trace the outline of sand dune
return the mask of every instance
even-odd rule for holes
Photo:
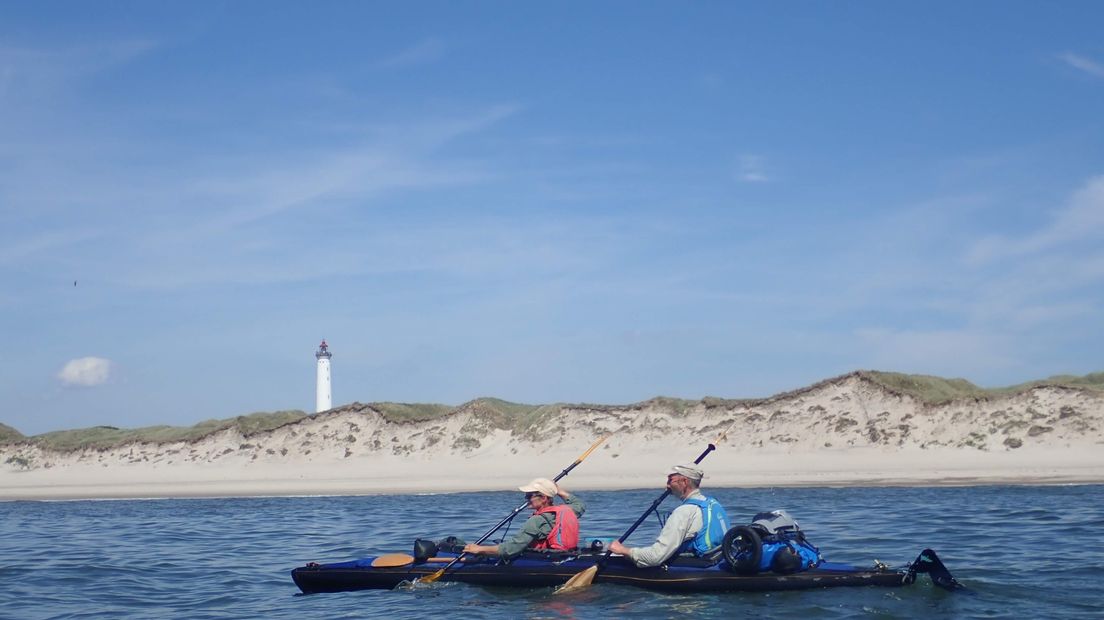
[[[534,476],[554,476],[602,435],[613,435],[564,481],[573,489],[660,488],[669,464],[690,461],[725,431],[725,437],[703,463],[707,485],[727,486],[1066,483],[1104,483],[1104,397],[1096,391],[1044,385],[1010,396],[962,399],[939,405],[927,404],[854,373],[787,394],[756,401],[702,401],[688,406],[661,399],[625,406],[563,406],[520,432],[501,429],[477,403],[435,420],[409,423],[389,422],[374,406],[355,403],[247,437],[234,430],[221,431],[192,442],[138,443],[104,450],[52,451],[27,443],[0,446],[0,499],[42,499],[402,493],[511,489]]]

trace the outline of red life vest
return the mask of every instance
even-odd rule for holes
[[[555,519],[552,530],[546,539],[537,541],[530,546],[534,549],[570,550],[577,547],[579,539],[579,524],[575,512],[568,506],[562,504],[544,507],[533,514],[539,514],[551,512],[555,514]]]

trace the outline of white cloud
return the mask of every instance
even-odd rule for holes
[[[6,238],[4,247],[0,247],[0,266],[37,257],[80,242],[95,238],[100,233],[90,230],[56,230],[31,235],[8,244]]]
[[[430,38],[419,42],[413,46],[380,61],[377,65],[382,68],[397,68],[433,62],[442,57],[446,46],[438,39]]]
[[[701,77],[701,82],[703,86],[709,89],[717,89],[725,85],[725,80],[723,76],[715,73],[708,73]]]
[[[1035,232],[1018,238],[995,235],[984,238],[973,245],[967,254],[967,260],[974,264],[985,263],[1005,258],[1032,255],[1086,239],[1097,239],[1104,235],[1104,176],[1098,176],[1091,179],[1073,195],[1067,205],[1055,211],[1051,222]]]
[[[508,104],[499,104],[466,116],[435,122],[423,122],[416,126],[405,125],[379,130],[385,137],[376,145],[339,149],[326,153],[313,153],[284,160],[280,154],[249,167],[241,167],[215,177],[188,182],[193,191],[198,188],[197,202],[229,205],[201,223],[198,231],[204,235],[214,231],[225,231],[292,210],[308,208],[324,198],[343,195],[369,197],[394,189],[464,185],[486,179],[488,173],[475,164],[463,163],[443,164],[432,161],[426,154],[466,135],[480,132],[513,115],[519,107]],[[192,234],[192,230],[175,230],[170,235],[175,237],[184,232]]]
[[[1058,58],[1074,68],[1098,78],[1104,78],[1104,65],[1079,55],[1068,52],[1057,55]]]
[[[70,85],[76,80],[108,70],[116,66],[123,65],[158,47],[154,41],[136,39],[111,41],[94,45],[76,46],[59,49],[45,49],[0,45],[0,105],[13,97],[33,100],[45,93],[55,93],[56,89]]]
[[[766,182],[770,180],[766,172],[764,158],[756,155],[742,155],[739,162],[738,177],[743,182],[757,183]]]
[[[869,327],[854,330],[854,338],[860,352],[859,365],[863,367],[901,369],[905,371],[941,375],[976,377],[984,375],[988,372],[1010,368],[1015,364],[1015,357],[1005,338],[997,334],[978,329],[946,329],[918,330]]]
[[[57,376],[65,385],[84,386],[89,387],[102,384],[108,379],[112,365],[109,360],[96,357],[84,357],[68,361]]]

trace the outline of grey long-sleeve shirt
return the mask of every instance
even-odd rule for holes
[[[676,553],[679,547],[685,542],[694,538],[704,525],[701,510],[698,506],[684,503],[673,510],[656,540],[650,547],[630,548],[630,557],[638,567],[651,567],[660,565]],[[699,490],[695,490],[688,498],[699,499],[705,501],[705,497]]]
[[[532,515],[525,523],[520,531],[515,534],[511,540],[505,541],[498,546],[498,553],[501,558],[513,558],[520,554],[534,542],[547,538],[552,531],[555,521],[555,515],[551,512]],[[574,495],[571,495],[563,501],[575,513],[576,517],[581,517],[586,510],[585,503]]]

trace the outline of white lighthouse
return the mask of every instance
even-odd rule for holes
[[[333,355],[329,352],[327,342],[323,339],[315,355],[317,362],[316,403],[316,412],[320,412],[332,409],[331,375],[330,370],[330,360]]]

